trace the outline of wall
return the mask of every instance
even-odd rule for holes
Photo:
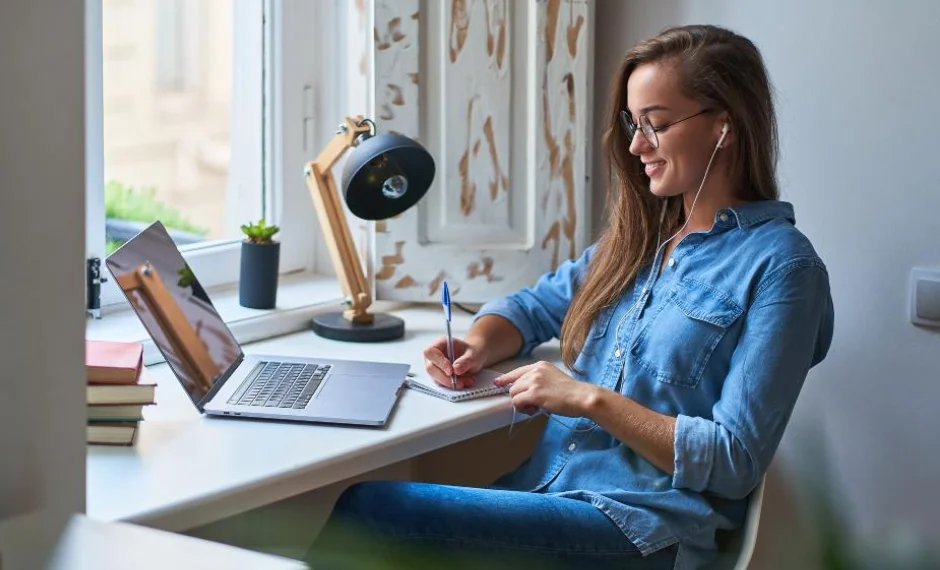
[[[84,327],[83,310],[84,240],[84,124],[83,3],[54,0],[5,0],[0,5],[0,210],[3,216],[0,246],[0,436],[0,549],[4,570],[37,569],[71,512],[84,510]]]
[[[752,39],[761,49],[777,92],[782,149],[779,173],[784,198],[795,205],[798,225],[813,241],[828,266],[837,315],[835,339],[828,359],[812,371],[772,470],[755,568],[803,568],[820,520],[805,509],[816,505],[811,489],[824,483],[855,536],[869,547],[910,553],[919,545],[940,549],[940,446],[936,441],[936,403],[940,398],[940,334],[911,326],[907,312],[909,271],[914,267],[940,267],[940,161],[936,160],[940,55],[940,4],[929,0],[894,2],[826,1],[753,2],[748,0],[658,1],[599,0],[597,11],[595,133],[603,132],[609,81],[629,46],[671,24],[709,23],[727,26]],[[603,191],[599,183],[595,196],[595,227],[600,226]],[[600,151],[595,160],[595,180],[604,180]]]

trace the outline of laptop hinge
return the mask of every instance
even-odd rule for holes
[[[229,369],[224,372],[214,384],[213,386],[199,402],[197,406],[200,413],[204,413],[205,405],[210,402],[221,389],[232,375],[239,367],[244,360],[244,353],[241,353],[229,368]]]

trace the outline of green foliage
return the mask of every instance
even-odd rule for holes
[[[180,287],[185,288],[193,286],[196,282],[196,280],[191,268],[188,263],[185,263],[183,268],[178,271],[178,276],[179,278],[177,284]]]
[[[264,219],[260,219],[256,224],[250,223],[241,226],[241,230],[246,235],[248,243],[264,244],[273,243],[273,237],[279,230],[278,225],[267,225]]]
[[[105,214],[107,218],[147,223],[159,220],[169,229],[174,229],[204,236],[208,234],[208,229],[204,228],[192,223],[179,211],[166,205],[157,199],[155,188],[135,189],[121,182],[112,180],[105,184]],[[109,254],[122,245],[123,241],[108,239],[105,252]]]
[[[157,199],[155,195],[155,188],[134,189],[118,181],[109,181],[105,187],[105,207],[106,217],[149,223],[158,220],[166,227],[206,236],[208,230],[191,222],[179,211],[166,205]]]

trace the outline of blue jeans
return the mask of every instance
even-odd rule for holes
[[[426,568],[471,569],[523,568],[572,569],[663,570],[673,568],[677,551],[676,544],[644,557],[611,520],[593,505],[577,500],[534,493],[486,488],[470,488],[423,483],[387,481],[359,483],[347,489],[340,497],[329,520],[305,558],[313,570],[377,569],[404,568],[420,570]]]

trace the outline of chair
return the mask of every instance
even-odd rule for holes
[[[720,532],[717,538],[719,553],[717,557],[704,568],[708,570],[747,570],[749,564],[754,551],[757,538],[761,510],[766,477],[765,475],[750,495],[746,517],[742,528],[732,532]]]

